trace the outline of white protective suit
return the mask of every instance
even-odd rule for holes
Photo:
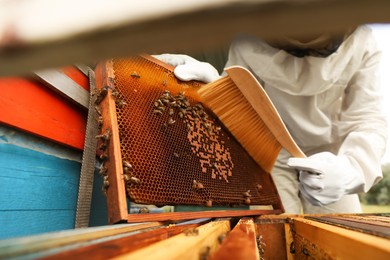
[[[254,74],[262,85],[277,109],[294,139],[303,151],[308,156],[326,151],[345,157],[357,172],[363,175],[364,180],[362,185],[348,193],[366,192],[382,178],[381,166],[380,162],[385,150],[387,134],[387,126],[385,118],[382,112],[380,84],[377,72],[380,59],[380,54],[370,28],[366,26],[360,26],[339,46],[338,50],[327,57],[316,57],[312,56],[296,57],[283,50],[272,47],[264,41],[251,37],[240,37],[232,43],[229,52],[229,59],[226,66],[239,65],[247,68]],[[272,174],[286,211],[290,213],[301,213],[302,206],[304,213],[358,212],[361,210],[357,194],[346,195],[334,203],[320,207],[314,205],[299,197],[299,184],[296,171],[286,165],[289,156],[283,149],[277,161]]]

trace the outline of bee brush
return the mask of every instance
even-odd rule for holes
[[[206,105],[210,108],[244,148],[259,165],[265,170],[270,172],[282,147],[286,149],[293,157],[306,157],[291,136],[274,106],[263,88],[252,74],[245,68],[238,66],[233,66],[225,69],[228,75],[216,81],[203,86],[198,91],[202,101]]]

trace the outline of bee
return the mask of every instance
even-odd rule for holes
[[[226,237],[226,234],[222,234],[219,236],[218,237],[217,239],[219,243],[220,245]]]
[[[180,156],[178,153],[174,152],[173,154],[175,158],[179,158]]]
[[[169,117],[168,122],[167,121],[168,125],[173,125],[176,121],[171,118],[173,117]]]
[[[100,107],[97,103],[94,107],[96,112],[100,117],[102,114]]]
[[[99,159],[102,161],[107,161],[109,158],[108,154],[109,153],[105,152],[103,153],[99,156]]]
[[[174,112],[173,108],[169,108],[168,115],[172,116],[174,113]]]
[[[103,166],[102,166],[99,171],[99,174],[103,176],[107,175],[108,168]]]
[[[136,185],[140,184],[140,180],[137,178],[133,176],[133,177],[130,178],[130,183],[132,184],[136,184]]]
[[[183,233],[187,236],[195,236],[199,235],[199,230],[195,228],[189,228],[183,231]]]
[[[245,192],[244,191],[243,196],[246,198],[250,198],[251,197],[250,190],[249,190]]]
[[[134,168],[132,166],[128,161],[124,160],[122,162],[123,167],[125,167],[129,170],[132,170]]]
[[[112,89],[111,95],[115,98],[115,99],[119,97],[119,93],[117,89]]]
[[[262,190],[263,188],[264,187],[260,184],[257,184],[256,188],[259,190]]]
[[[136,78],[141,78],[141,77],[137,72],[133,72],[131,75],[131,77]]]
[[[109,141],[110,137],[110,129],[107,128],[105,133],[103,134],[97,135],[96,138],[99,139],[100,139],[105,142]]]
[[[245,199],[245,203],[246,205],[250,205],[251,203],[251,201],[249,197],[246,197]]]
[[[206,206],[208,207],[212,207],[212,200],[211,199],[206,201]]]
[[[139,209],[139,213],[144,214],[145,213],[149,213],[149,209],[147,207],[143,207]]]
[[[131,169],[133,169],[133,165],[130,165],[132,164],[127,161],[122,160],[124,161],[122,161],[123,166],[127,167]]]
[[[199,190],[203,189],[204,187],[202,183],[198,182],[196,188]]]
[[[195,107],[197,107],[201,110],[203,110],[204,109],[201,103],[197,103],[196,105],[195,103]]]
[[[131,177],[127,174],[122,175],[124,176],[124,178],[125,182],[129,182]]]
[[[162,86],[166,86],[167,84],[167,80],[164,79],[162,84],[164,85]]]
[[[104,190],[105,189],[107,189],[109,187],[109,183],[108,176],[104,176],[103,183]]]
[[[198,189],[196,190],[200,190],[204,188],[203,184],[195,180],[193,180],[193,188]]]
[[[306,247],[303,247],[301,252],[306,256],[310,256],[310,254]]]
[[[164,113],[160,110],[156,109],[152,111],[154,112],[153,113],[158,115],[162,115]]]
[[[168,123],[163,123],[162,126],[162,131],[165,131],[166,130],[168,125],[166,124]]]
[[[123,108],[126,104],[127,106],[127,103],[121,99],[117,99],[116,102],[116,106],[117,104],[118,108]]]
[[[207,247],[203,248],[201,252],[200,251],[199,259],[201,260],[205,260],[209,259],[211,248],[210,246],[205,246]]]
[[[100,116],[98,118],[98,127],[101,128],[103,124],[103,118],[104,117]]]
[[[108,90],[111,87],[107,86],[105,86],[99,91],[98,92],[95,102],[96,105],[100,104],[105,97],[107,96]]]
[[[184,116],[183,112],[179,111],[178,114],[179,118],[183,118]]]
[[[98,148],[101,152],[102,151],[106,150],[108,145],[106,144],[108,143],[103,142],[105,143],[101,143]]]
[[[214,163],[213,161],[212,166],[214,169],[218,169],[218,165],[215,161]]]
[[[169,99],[167,98],[163,98],[161,99],[160,99],[164,106],[165,105],[169,105]]]

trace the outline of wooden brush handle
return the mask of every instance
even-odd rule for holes
[[[306,156],[294,141],[276,109],[263,88],[249,70],[246,69],[240,66],[232,66],[225,69],[229,76],[234,82],[237,87],[249,103],[257,113],[278,141],[292,156],[296,157],[305,158]]]

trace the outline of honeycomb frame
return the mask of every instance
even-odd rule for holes
[[[214,205],[229,206],[249,205],[272,206],[272,209],[250,210],[216,211],[211,215],[219,216],[223,213],[229,215],[245,215],[283,212],[283,208],[270,174],[261,169],[243,149],[213,113],[200,101],[196,91],[203,84],[199,82],[182,82],[174,76],[172,67],[159,61],[148,55],[144,55],[126,59],[118,59],[100,62],[95,69],[97,87],[101,92],[104,88],[108,95],[99,103],[99,112],[102,116],[101,129],[103,135],[106,131],[110,137],[105,151],[99,155],[105,154],[104,170],[107,183],[106,191],[110,223],[125,221],[133,222],[143,217],[160,220],[166,214],[168,219],[179,218],[188,219],[191,214],[178,213],[140,214],[127,214],[127,197],[138,204],[171,205],[199,205],[210,206]],[[142,137],[147,131],[150,137]],[[151,82],[142,83],[145,79]],[[251,174],[247,168],[251,169]]]

